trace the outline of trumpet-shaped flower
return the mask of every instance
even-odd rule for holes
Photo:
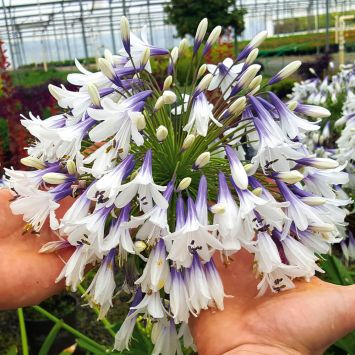
[[[193,256],[196,252],[204,261],[209,261],[211,257],[211,251],[208,247],[221,250],[224,246],[210,233],[217,229],[217,225],[202,225],[199,221],[196,211],[195,203],[190,196],[188,199],[187,216],[184,225],[179,229],[165,237],[164,239],[174,241],[168,255],[168,258],[174,261],[179,265],[186,267],[190,267],[193,260]],[[179,211],[177,213],[181,214],[183,212]]]
[[[120,192],[115,201],[116,207],[120,208],[126,205],[138,194],[138,197],[140,205],[140,209],[147,213],[153,206],[153,201],[160,207],[163,209],[168,209],[168,202],[159,191],[166,191],[166,186],[156,185],[153,180],[152,171],[152,153],[149,149],[145,156],[143,164],[135,178],[131,181],[123,185],[119,188]]]

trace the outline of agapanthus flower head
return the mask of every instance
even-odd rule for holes
[[[269,287],[273,293],[294,287],[292,279],[302,277],[308,280],[319,270],[316,253],[329,249],[329,244],[340,241],[338,228],[343,227],[344,214],[340,207],[346,203],[336,197],[336,186],[347,181],[346,173],[330,159],[321,159],[310,153],[302,142],[303,136],[319,127],[307,120],[306,116],[325,116],[324,110],[296,105],[292,110],[272,92],[272,86],[264,90],[259,65],[254,63],[258,54],[257,48],[266,37],[266,32],[259,33],[237,58],[227,58],[216,66],[208,64],[200,66],[200,60],[217,40],[222,28],[217,26],[209,36],[203,50],[199,51],[207,31],[207,19],[202,20],[197,30],[191,59],[192,83],[183,87],[175,80],[180,57],[186,54],[186,40],[171,52],[149,44],[144,30],[141,38],[130,32],[127,18],[121,18],[122,48],[117,55],[105,50],[105,57],[99,60],[100,72],[89,72],[76,61],[80,73],[69,74],[68,80],[79,87],[78,91],[69,91],[64,88],[50,87],[52,94],[67,112],[42,120],[32,115],[21,122],[35,138],[23,162],[31,171],[6,170],[7,182],[15,194],[11,207],[14,214],[22,214],[26,223],[24,231],[40,234],[42,226],[49,220],[51,228],[57,231],[61,239],[42,248],[46,252],[70,246],[75,250],[58,277],[75,290],[83,279],[87,264],[96,264],[95,276],[88,290],[89,303],[100,306],[100,316],[105,316],[117,291],[125,290],[134,296],[127,316],[116,336],[115,348],[120,351],[128,347],[138,315],[154,320],[152,337],[156,353],[169,354],[180,353],[180,336],[192,347],[187,325],[190,315],[197,316],[201,310],[214,307],[222,311],[225,294],[214,259],[215,254],[221,254],[226,260],[243,248],[254,255],[256,275],[262,279],[254,293],[263,294]],[[167,65],[168,71],[162,81],[152,71],[150,59],[158,54]],[[54,213],[66,196],[73,196],[76,200],[59,221]],[[298,63],[278,73],[272,81],[278,81],[295,69]],[[126,277],[122,285],[116,285],[115,273],[122,269]]]

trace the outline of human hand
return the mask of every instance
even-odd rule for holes
[[[12,214],[9,206],[9,201],[13,198],[9,190],[3,189],[0,192],[0,281],[1,288],[0,297],[0,309],[11,309],[40,303],[43,300],[61,291],[64,287],[64,282],[56,284],[55,279],[59,274],[63,266],[63,260],[67,260],[72,253],[72,249],[64,249],[54,254],[39,254],[38,252],[42,245],[58,238],[50,228],[48,224],[44,225],[39,236],[28,233],[22,235],[25,223],[22,219],[22,216],[16,216]],[[61,202],[61,207],[56,211],[58,217],[62,217],[67,208],[72,204],[73,199],[69,197]]]
[[[266,294],[259,298],[255,298],[257,292],[256,287],[258,281],[252,273],[252,256],[246,252],[242,250],[233,257],[234,261],[226,268],[216,257],[216,262],[222,278],[226,293],[234,298],[225,298],[225,307],[224,311],[211,310],[203,311],[198,318],[191,317],[190,327],[200,355],[221,354],[229,355],[240,354],[320,354],[329,346],[337,340],[355,328],[355,286],[337,286],[323,281],[314,277],[310,283],[302,281],[296,281],[296,288],[276,294]]]

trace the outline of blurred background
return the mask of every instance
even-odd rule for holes
[[[172,49],[185,37],[191,44],[197,25],[203,17],[208,17],[210,26],[222,25],[224,32],[219,44],[211,49],[207,55],[207,63],[217,63],[228,57],[233,57],[244,48],[250,39],[259,32],[266,29],[270,37],[261,45],[258,61],[262,65],[264,78],[270,77],[291,61],[298,59],[304,63],[297,74],[275,85],[273,91],[286,100],[296,81],[323,77],[337,72],[339,65],[355,62],[355,0],[140,0],[60,0],[0,0],[0,174],[4,166],[20,168],[19,159],[24,156],[29,137],[20,124],[20,114],[27,116],[30,111],[44,119],[59,111],[47,88],[49,83],[64,84],[70,89],[66,82],[68,73],[77,71],[73,61],[76,57],[88,70],[96,70],[97,59],[102,56],[105,48],[116,54],[121,47],[119,27],[120,18],[123,14],[128,18],[132,31],[138,34],[142,27],[146,27],[148,41],[157,46]],[[112,345],[111,333],[118,329],[127,311],[126,300],[116,297],[114,307],[103,327],[96,321],[96,312],[78,305],[83,302],[75,295],[65,294],[45,302],[41,307],[107,348]],[[94,354],[92,344],[58,326],[54,332],[53,323],[43,312],[35,312],[30,308],[25,310],[25,321],[30,343],[31,354],[57,354],[61,353]],[[21,354],[21,341],[16,311],[0,313],[0,354]],[[339,284],[352,284],[355,272],[342,257],[326,256],[322,267],[326,269],[329,281]],[[353,333],[328,349],[327,354],[355,354],[355,337]],[[142,325],[135,336],[136,341],[130,354],[147,354],[152,349],[149,338]],[[152,66],[158,81],[166,76],[167,62],[162,60],[153,60]],[[180,61],[178,81],[184,83],[188,72],[189,58]],[[90,275],[85,283],[90,284]],[[75,342],[76,348],[70,348]],[[67,346],[66,352],[60,352]]]

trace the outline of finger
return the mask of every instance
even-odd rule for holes
[[[225,293],[229,295],[241,297],[255,297],[257,293],[257,285],[260,281],[253,271],[253,264],[254,256],[242,248],[240,251],[232,256],[227,264],[221,259],[220,255],[216,253],[214,259],[215,263],[223,282]]]
[[[27,306],[37,304],[49,297],[63,290],[65,286],[63,282],[57,284],[55,281],[64,265],[64,261],[69,258],[73,250],[71,249],[62,250],[58,255],[54,254],[42,254],[34,253],[29,251],[20,253],[17,251],[7,253],[6,258],[1,259],[0,264],[1,269],[6,267],[7,272],[0,273],[0,282],[2,290],[0,297],[0,309],[11,309],[23,306]]]
[[[10,207],[10,202],[14,197],[9,189],[0,189],[0,226],[3,226],[3,228],[0,228],[0,239],[12,233],[17,229],[19,225],[24,225],[24,223],[21,216],[17,216],[12,214]]]

